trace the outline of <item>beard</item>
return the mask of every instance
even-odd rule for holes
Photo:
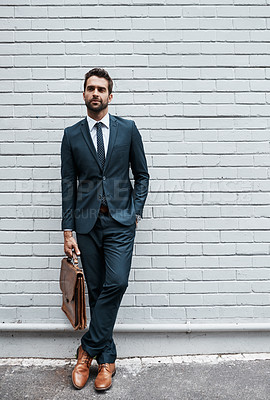
[[[100,100],[99,105],[97,106],[92,105],[92,103],[93,99],[92,99],[88,101],[85,100],[85,104],[88,110],[90,110],[95,113],[97,113],[108,107],[109,102],[108,99],[105,101]]]

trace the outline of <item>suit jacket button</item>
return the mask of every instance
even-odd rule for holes
[[[103,178],[104,182],[106,179],[106,177],[104,175]]]
[[[99,195],[98,198],[101,199],[102,197],[103,196]]]

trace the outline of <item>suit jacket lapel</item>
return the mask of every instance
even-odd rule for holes
[[[118,123],[115,117],[110,114],[109,115],[110,127],[110,131],[108,148],[105,160],[104,168],[104,172],[108,165],[112,152],[115,141],[117,136],[118,130]]]
[[[83,136],[92,154],[100,168],[101,170],[101,166],[99,162],[96,149],[92,140],[91,134],[90,133],[88,124],[87,119],[87,117],[85,117],[81,124],[81,128]]]

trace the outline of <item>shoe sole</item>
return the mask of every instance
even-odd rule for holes
[[[81,390],[84,386],[83,387],[79,387],[76,385],[75,384],[73,380],[73,379],[72,377],[72,382],[74,387],[78,390]]]
[[[98,391],[102,391],[107,390],[112,386],[112,381],[111,384],[105,388],[97,388],[95,385],[95,389]],[[112,377],[115,375],[116,371],[116,370],[112,373]]]

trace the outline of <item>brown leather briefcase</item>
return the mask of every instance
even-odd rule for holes
[[[87,324],[86,314],[85,293],[85,287],[83,271],[78,267],[78,263],[77,259],[65,257],[61,261],[60,284],[60,288],[63,294],[63,300],[61,308],[68,318],[74,329],[75,330],[82,330],[86,328]]]

